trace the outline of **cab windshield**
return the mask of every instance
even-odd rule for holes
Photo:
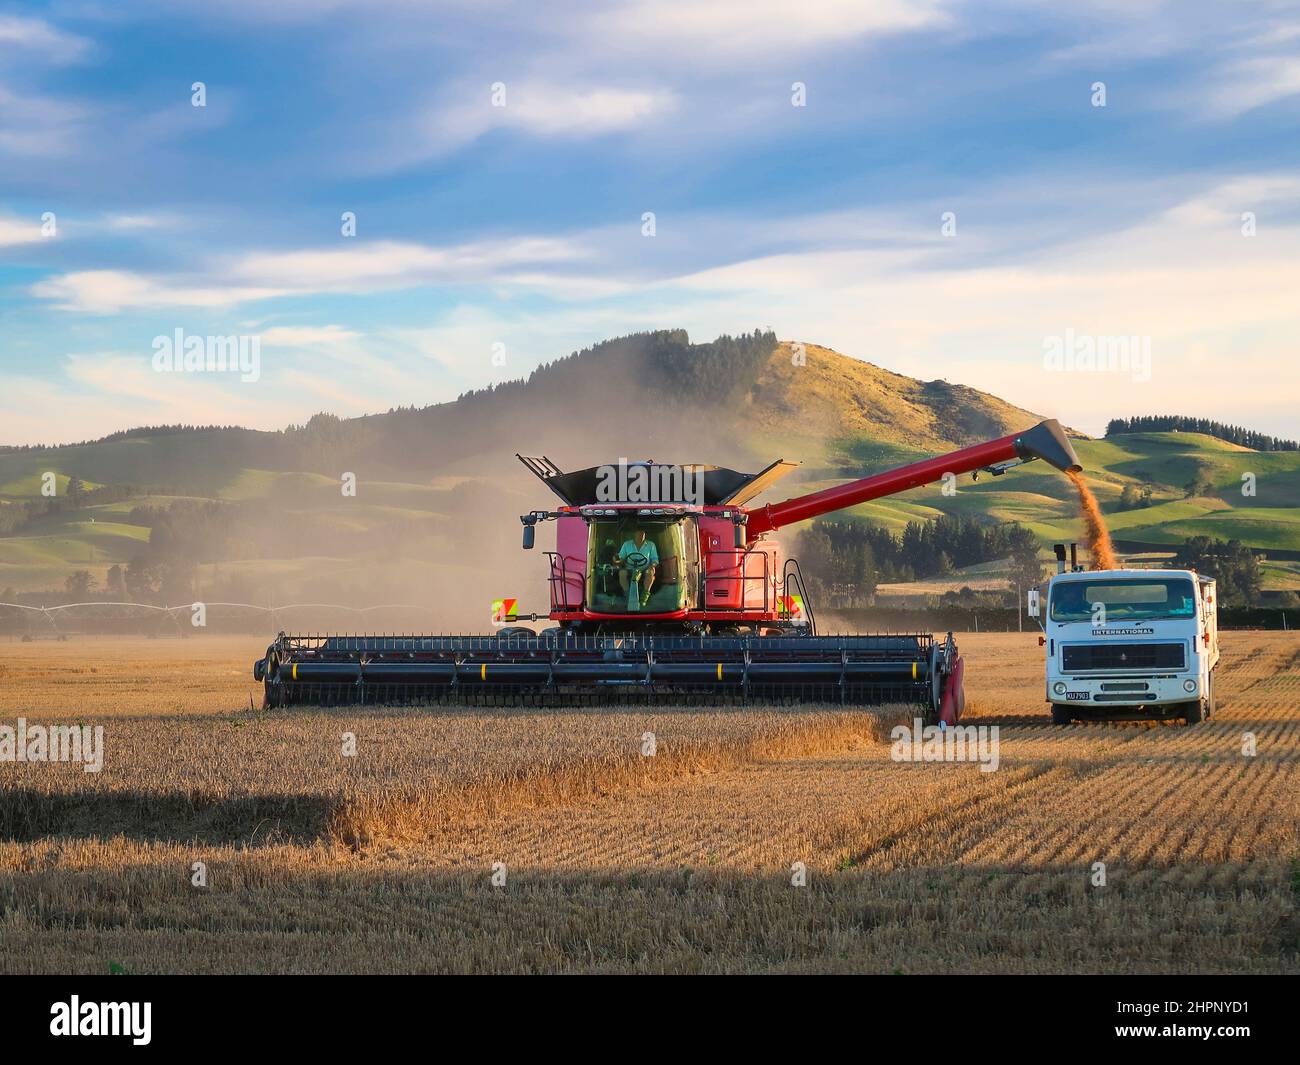
[[[679,612],[695,602],[698,576],[698,532],[692,517],[649,519],[639,515],[630,514],[611,520],[590,521],[587,602],[593,612],[615,614]]]
[[[1185,578],[1121,579],[1065,580],[1054,586],[1051,593],[1050,615],[1052,620],[1065,622],[1101,619],[1108,621],[1134,621],[1164,618],[1189,618],[1195,616],[1195,595],[1192,581]]]

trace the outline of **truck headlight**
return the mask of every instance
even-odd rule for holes
[[[1053,692],[1057,695],[1064,695],[1067,690],[1067,685],[1063,682],[1058,681],[1053,686]]]
[[[1183,681],[1183,687],[1185,691],[1190,694],[1196,692],[1197,688],[1197,681],[1190,679]]]

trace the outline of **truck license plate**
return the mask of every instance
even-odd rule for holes
[[[1087,691],[1067,691],[1067,701],[1088,701],[1090,693]]]

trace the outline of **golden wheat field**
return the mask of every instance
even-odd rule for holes
[[[1300,642],[1293,633],[1225,633],[1217,716],[1204,724],[1049,725],[1043,706],[1040,651],[1032,634],[966,635],[968,717],[1001,730],[999,767],[893,761],[888,730],[909,715],[898,708],[641,709],[544,711],[426,708],[250,709],[250,664],[266,641],[226,636],[174,641],[96,638],[0,646],[0,723],[103,724],[105,756],[99,774],[75,764],[0,763],[0,972],[40,972],[1300,972]],[[193,884],[195,863],[204,863],[206,887]]]

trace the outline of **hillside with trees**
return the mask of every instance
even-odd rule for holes
[[[1278,438],[1239,426],[1228,425],[1210,419],[1190,417],[1179,415],[1150,415],[1113,419],[1108,422],[1105,434],[1107,438],[1134,433],[1167,432],[1187,432],[1205,435],[1257,451],[1300,451],[1300,442]]]
[[[0,591],[44,602],[85,597],[172,604],[202,597],[240,602],[453,603],[480,617],[479,603],[507,593],[540,602],[547,590],[539,557],[518,550],[518,515],[552,500],[515,459],[515,453],[547,454],[568,470],[626,457],[712,463],[755,472],[777,457],[803,463],[766,498],[778,500],[1013,432],[1041,417],[957,382],[917,380],[812,344],[783,341],[762,330],[695,344],[682,330],[661,330],[608,340],[541,366],[526,377],[467,393],[455,401],[347,419],[324,413],[274,433],[224,426],[128,428],[101,440],[67,446],[0,449]],[[1259,558],[1259,595],[1300,589],[1300,454],[1267,437],[1264,452],[1191,430],[1135,432],[1133,421],[1104,441],[1075,436],[1076,449],[1121,550],[1173,552],[1194,536],[1239,544]],[[964,478],[948,493],[933,485],[855,507],[782,537],[816,581],[855,602],[870,598],[877,583],[959,580],[963,570],[996,568],[1001,586],[1030,571],[1052,542],[1079,538],[1076,499],[1068,481],[1042,463],[1031,463],[998,477]]]

